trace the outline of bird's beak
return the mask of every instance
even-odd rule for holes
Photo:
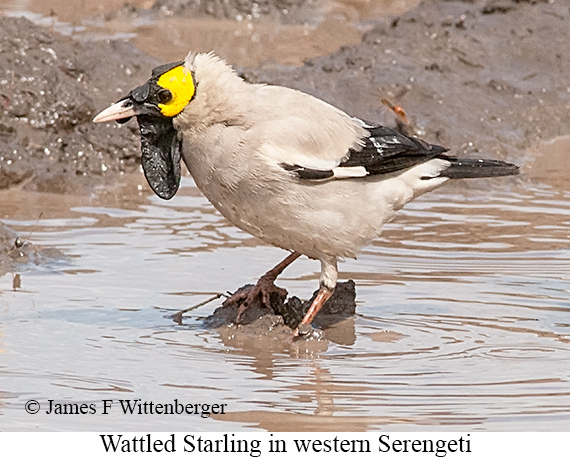
[[[134,117],[141,113],[136,108],[131,99],[126,98],[112,105],[101,112],[93,119],[93,123],[99,123],[113,121],[113,120],[117,121],[124,120],[125,122],[132,117]]]

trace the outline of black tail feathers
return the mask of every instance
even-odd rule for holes
[[[441,157],[451,163],[451,166],[440,173],[439,177],[447,177],[452,179],[473,178],[495,177],[517,175],[520,171],[518,165],[497,160],[475,159],[469,159],[454,157]]]

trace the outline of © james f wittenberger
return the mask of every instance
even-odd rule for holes
[[[227,404],[185,403],[175,399],[169,403],[161,403],[150,401],[144,401],[140,399],[127,399],[125,400],[101,400],[100,402],[86,403],[64,403],[53,400],[48,400],[46,414],[77,415],[104,414],[103,415],[114,413],[114,412],[126,415],[198,415],[204,418],[214,415],[225,414],[226,410]],[[31,414],[35,414],[40,411],[41,407],[38,401],[32,400],[26,404],[26,411]]]

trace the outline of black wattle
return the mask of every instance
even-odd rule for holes
[[[146,179],[153,191],[162,199],[170,199],[175,195],[179,187],[181,174],[181,167],[180,163],[182,142],[178,137],[171,118],[156,116],[138,115],[137,119],[141,136],[141,147],[142,153],[141,162]]]

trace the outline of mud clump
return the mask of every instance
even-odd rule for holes
[[[309,301],[304,301],[294,296],[285,301],[285,296],[275,293],[270,294],[270,310],[256,300],[247,308],[241,317],[240,325],[244,326],[267,327],[266,331],[274,331],[275,327],[286,326],[293,330],[298,327],[301,321],[317,295],[318,291],[315,292]],[[339,282],[333,294],[320,311],[314,321],[317,326],[329,326],[338,321],[355,314],[356,308],[356,294],[354,281],[350,280],[345,282]],[[204,325],[209,328],[217,328],[234,324],[236,320],[241,302],[229,305],[224,303],[205,319]],[[241,287],[237,292],[245,288],[252,288],[253,284]]]
[[[62,252],[54,248],[45,248],[28,242],[22,238],[13,230],[1,223],[0,224],[0,277],[9,272],[18,271],[22,266],[28,268],[32,265],[42,265],[50,261],[61,260],[65,258]],[[19,280],[14,279],[14,284],[18,284]]]
[[[114,125],[102,126],[92,125],[91,119],[100,109],[146,79],[155,61],[126,44],[119,42],[97,43],[87,46],[39,27],[25,19],[0,18],[0,27],[3,31],[0,41],[0,103],[2,107],[0,114],[0,190],[21,183],[26,189],[54,192],[77,192],[77,177],[85,176],[92,180],[112,172],[133,171],[139,168],[140,142],[136,128],[118,128]]]

